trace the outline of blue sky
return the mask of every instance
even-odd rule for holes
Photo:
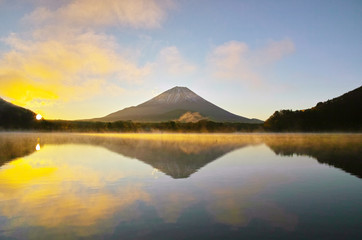
[[[362,66],[362,1],[199,1],[145,0],[126,1],[108,0],[64,0],[56,1],[34,0],[0,0],[0,96],[10,101],[36,111],[48,118],[77,119],[102,116],[125,107],[139,104],[174,86],[186,86],[204,98],[229,111],[247,117],[266,119],[277,109],[300,109],[312,107],[318,102],[327,100],[361,86]]]

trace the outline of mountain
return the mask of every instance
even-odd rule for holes
[[[257,119],[250,119],[233,114],[205,100],[189,89],[185,87],[174,87],[147,101],[137,106],[124,109],[110,114],[101,118],[91,119],[94,121],[124,121],[129,120],[141,122],[155,122],[168,121],[180,119],[187,119],[190,114],[199,118],[203,118],[217,122],[230,122],[253,123],[262,123],[262,121]],[[185,113],[189,113],[186,116],[182,117]]]
[[[27,109],[20,107],[8,102],[1,98],[0,99],[0,128],[12,129],[17,128],[26,128],[32,125],[35,120],[35,118],[36,114],[33,112]]]
[[[135,139],[124,139],[100,143],[101,145],[109,150],[127,157],[137,159],[155,168],[169,176],[175,179],[187,178],[200,169],[231,151],[247,146],[247,144],[243,145],[240,143],[209,142],[201,144],[197,141],[192,142],[162,141]]]
[[[268,129],[274,131],[362,131],[362,86],[331,100],[324,102],[320,102],[314,107],[309,109],[293,111],[287,110],[276,111],[264,124],[265,129]]]

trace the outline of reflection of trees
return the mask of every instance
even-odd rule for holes
[[[0,135],[0,166],[16,158],[26,156],[32,153],[37,150],[35,148],[37,143],[37,139],[36,135],[32,134],[12,133],[3,133],[1,134]]]
[[[174,178],[188,177],[196,171],[227,152],[250,145],[264,143],[272,149],[276,154],[290,156],[294,154],[312,156],[320,162],[325,162],[361,177],[360,171],[362,135],[271,135],[267,134],[241,135],[122,135],[42,134],[26,133],[8,134],[4,133],[0,135],[1,164],[16,158],[9,166],[1,169],[0,182],[1,201],[0,214],[5,224],[1,225],[0,230],[11,237],[17,237],[17,233],[29,234],[40,239],[61,233],[68,233],[68,237],[129,239],[140,238],[160,238],[159,233],[166,228],[169,235],[163,235],[164,239],[195,237],[194,233],[217,237],[227,234],[234,239],[248,238],[269,233],[275,236],[290,238],[296,234],[305,234],[303,226],[306,217],[295,214],[290,204],[286,207],[269,194],[272,190],[279,196],[277,186],[295,180],[291,174],[284,174],[284,165],[279,165],[266,168],[264,164],[271,164],[267,161],[239,161],[227,166],[228,170],[219,174],[206,174],[195,181],[149,182],[150,176],[144,179],[139,177],[150,173],[148,167],[136,174],[130,172],[140,164],[123,164],[111,153],[103,150],[101,156],[96,149],[79,146],[50,147],[46,155],[36,154],[25,159],[18,158],[33,153],[38,142],[42,147],[53,144],[78,144],[100,146],[119,154],[132,158],[136,158],[160,170]],[[75,147],[73,151],[63,156],[67,147]],[[229,173],[232,178],[217,178]],[[81,156],[81,159],[71,157],[65,160],[65,156]],[[333,205],[326,205],[328,211]],[[127,177],[131,177],[130,181],[124,181]],[[294,190],[282,190],[288,193]],[[254,164],[251,171],[249,164]],[[214,173],[221,169],[214,168]],[[243,160],[241,151],[239,157]],[[236,230],[230,232],[230,227]]]
[[[174,178],[186,178],[207,164],[229,152],[236,149],[247,145],[253,143],[249,138],[241,141],[230,140],[224,141],[217,136],[209,135],[208,137],[202,136],[178,138],[173,135],[164,135],[160,138],[148,138],[149,135],[144,135],[145,138],[140,137],[135,138],[121,137],[110,137],[99,135],[61,134],[40,134],[40,144],[87,144],[101,146],[111,151],[131,158],[135,158],[156,168],[166,174]],[[0,138],[0,149],[9,149],[5,156],[1,163],[3,164],[9,160],[27,155],[35,151],[35,147],[37,142],[36,134],[26,133],[25,134],[3,135]]]
[[[300,135],[296,135],[284,135],[276,136],[273,138],[266,138],[264,141],[276,154],[286,156],[292,156],[293,154],[310,156],[316,159],[320,163],[324,163],[343,170],[362,179],[362,135],[355,135],[351,134],[347,135],[338,135],[340,134],[330,135],[323,134],[321,135]]]
[[[101,146],[121,155],[140,160],[174,178],[186,178],[209,163],[231,151],[251,144],[264,143],[270,147],[276,154],[289,156],[294,154],[311,156],[321,163],[326,163],[362,178],[362,135],[358,134],[278,134],[212,135],[163,134],[157,135],[148,134],[104,135],[60,134],[4,133],[0,135],[0,166],[10,160],[30,154],[35,151],[36,143],[45,144],[87,144]]]

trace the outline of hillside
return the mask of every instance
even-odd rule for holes
[[[276,111],[264,124],[265,129],[275,131],[362,131],[362,86],[360,87],[342,95],[342,96],[323,102],[318,103],[315,107],[309,109],[296,111],[286,110]]]
[[[134,107],[130,107],[110,114],[104,117],[92,119],[94,121],[105,121],[109,122],[118,121],[125,121],[129,120],[141,122],[154,122],[171,121],[179,119],[186,113],[192,114],[202,119],[205,119],[217,122],[228,122],[251,123],[262,123],[262,121],[255,119],[251,119],[233,114],[207,101],[186,87],[175,87],[164,92],[148,101]]]
[[[6,101],[1,98],[0,99],[0,130],[1,128],[8,129],[22,129],[30,127],[33,123],[34,123],[36,114],[33,112],[29,110],[15,105]]]
[[[197,113],[192,113],[180,111],[178,110],[171,112],[175,117],[182,115],[177,121],[153,122],[143,122],[121,121],[108,122],[90,121],[78,121],[56,120],[47,120],[43,119],[40,121],[35,120],[36,114],[30,110],[17,106],[0,98],[0,131],[4,130],[8,131],[15,130],[65,131],[68,132],[152,132],[156,131],[167,132],[227,132],[254,131],[261,128],[261,124],[255,124],[232,122],[213,122],[206,119]]]

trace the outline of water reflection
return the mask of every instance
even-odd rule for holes
[[[124,156],[140,160],[152,166],[156,169],[174,178],[187,178],[201,168],[211,162],[234,150],[252,145],[265,144],[277,154],[283,156],[303,155],[312,157],[318,161],[341,169],[358,177],[362,178],[362,135],[358,134],[283,134],[265,135],[261,134],[251,135],[214,135],[152,134],[125,134],[121,135],[101,134],[41,134],[41,142],[48,144],[86,144],[100,146]],[[20,133],[0,134],[0,165],[13,159],[31,154],[34,150],[39,151],[41,147],[39,134]]]
[[[312,157],[321,163],[327,164],[343,170],[360,178],[362,178],[362,142],[361,135],[357,134],[346,135],[338,134],[330,135],[287,135],[275,136],[272,138],[267,138],[265,142],[276,154],[284,156],[303,155]]]
[[[126,173],[113,167],[118,164],[114,159],[114,154],[105,152],[104,150],[74,145],[70,147],[66,145],[44,147],[35,158],[28,157],[16,159],[3,167],[0,173],[0,198],[1,202],[0,215],[8,219],[1,229],[9,231],[13,229],[21,229],[28,225],[60,230],[73,229],[79,236],[94,234],[98,231],[105,231],[100,225],[95,229],[89,227],[104,219],[109,221],[107,228],[114,226],[109,218],[116,211],[124,211],[123,219],[134,218],[134,212],[128,207],[136,201],[147,201],[149,195],[142,190],[139,181],[117,185],[111,185],[126,177]],[[98,165],[100,156],[108,159],[101,169]],[[133,177],[137,174],[127,173]]]
[[[324,219],[326,225],[337,238],[347,231],[350,238],[361,236],[361,231],[353,227],[361,223],[362,186],[360,180],[343,172],[321,165],[317,161],[324,162],[360,177],[362,135],[220,135],[131,135],[52,134],[9,133],[0,135],[0,235],[21,239],[58,238],[84,238],[145,239],[149,238],[170,239],[183,239],[195,236],[207,239],[233,238],[257,236],[278,239],[304,235],[313,238],[313,233],[306,230],[319,225],[312,222],[331,214],[329,209],[334,209],[338,214],[329,216],[330,222]],[[353,210],[352,212],[337,212],[344,207]],[[325,236],[320,232],[315,236]],[[334,227],[336,223],[340,228]]]

